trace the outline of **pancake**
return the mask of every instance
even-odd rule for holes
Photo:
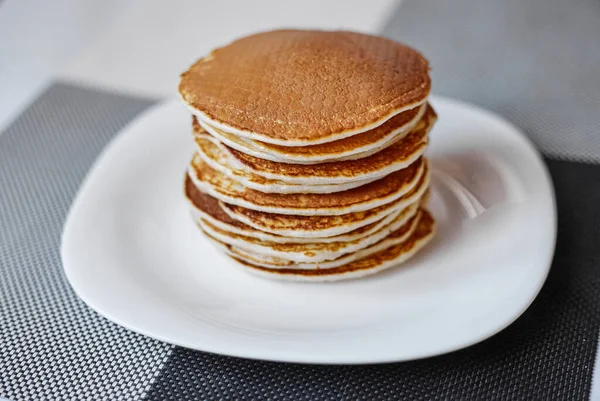
[[[283,244],[270,241],[259,240],[252,237],[237,234],[223,230],[203,219],[199,220],[199,225],[202,230],[213,238],[229,246],[241,249],[247,252],[264,256],[278,258],[293,262],[317,263],[335,259],[345,254],[351,253],[378,243],[391,233],[397,230],[414,217],[419,209],[418,204],[414,204],[400,212],[392,222],[373,234],[351,241],[300,243],[289,243]]]
[[[332,31],[277,30],[248,36],[216,50],[194,64],[180,78],[179,93],[194,115],[207,124],[241,137],[286,146],[302,146],[330,142],[373,129],[399,113],[416,107],[424,102],[430,91],[429,65],[426,59],[414,49],[385,38],[353,32]]]
[[[357,214],[365,220],[360,220],[351,215],[339,216],[329,219],[321,217],[299,216],[294,220],[294,216],[276,215],[276,221],[282,222],[286,221],[285,229],[289,232],[294,232],[295,237],[290,237],[273,234],[257,229],[233,218],[224,211],[221,202],[207,194],[200,192],[186,175],[184,190],[185,196],[190,204],[193,217],[196,222],[202,219],[223,230],[231,233],[246,236],[260,240],[278,243],[291,243],[334,242],[353,241],[371,235],[392,222],[402,210],[389,207],[383,207],[378,211],[369,213],[361,212]],[[318,237],[319,234],[335,234],[328,237]],[[262,219],[263,224],[268,223],[268,219]],[[281,226],[272,226],[276,230]]]
[[[367,157],[381,150],[399,140],[414,128],[427,109],[431,109],[426,103],[421,106],[396,115],[383,124],[371,130],[353,136],[322,144],[293,147],[271,144],[239,137],[233,134],[227,133],[204,122],[200,122],[196,119],[193,120],[193,131],[198,134],[206,131],[230,147],[249,155],[271,161],[298,164],[310,164],[334,161],[353,160]]]
[[[269,278],[294,281],[309,281],[318,282],[357,278],[373,274],[405,262],[412,257],[432,239],[435,233],[435,222],[428,212],[424,211],[420,220],[412,234],[404,241],[336,267],[327,269],[300,269],[288,268],[272,269],[253,264],[236,257],[231,257],[248,271]]]
[[[230,246],[219,241],[220,245],[226,247],[225,251],[229,255],[259,266],[274,269],[279,269],[283,268],[288,269],[313,270],[335,268],[370,255],[388,247],[395,245],[406,240],[416,228],[422,214],[420,210],[417,214],[413,215],[410,219],[383,239],[367,248],[361,249],[355,252],[343,255],[333,260],[319,262],[315,263],[305,262],[296,262],[289,260],[257,253],[235,246]],[[209,234],[205,232],[203,232],[213,240],[217,240]]]
[[[429,175],[424,175],[418,184],[411,191],[394,202],[369,210],[336,216],[294,216],[261,212],[221,202],[222,209],[232,218],[259,230],[283,236],[308,238],[336,236],[341,234],[348,233],[358,228],[365,226],[381,219],[382,217],[404,208],[413,203],[418,202],[427,190],[429,182]]]
[[[248,188],[267,193],[328,193],[344,191],[364,185],[377,179],[363,180],[345,183],[333,184],[326,184],[324,183],[315,185],[299,184],[289,184],[284,181],[269,179],[246,171],[242,168],[239,168],[240,164],[227,150],[226,146],[222,144],[215,138],[207,134],[196,134],[194,140],[198,149],[198,154],[207,165],[231,179],[236,181]]]
[[[329,185],[358,181],[366,181],[382,177],[409,166],[423,154],[427,145],[427,134],[434,124],[437,118],[433,109],[429,106],[426,113],[409,134],[389,147],[369,157],[358,160],[332,162],[309,165],[303,165],[273,162],[248,155],[226,146],[222,148],[227,151],[228,163],[237,170],[243,170],[244,174],[249,173],[273,180],[283,181],[288,184]]]
[[[345,191],[326,194],[288,194],[266,193],[247,188],[210,167],[196,154],[191,163],[188,172],[193,182],[199,189],[224,202],[254,210],[277,214],[325,216],[338,215],[368,210],[394,201],[410,191],[416,185],[423,174],[428,174],[426,162],[422,157],[408,167],[365,185]]]

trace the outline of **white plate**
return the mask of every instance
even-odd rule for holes
[[[159,340],[199,350],[248,358],[313,363],[367,363],[410,360],[440,354],[466,347],[497,333],[517,318],[535,298],[547,275],[553,253],[556,230],[555,203],[549,175],[537,152],[517,129],[499,118],[476,107],[438,97],[432,101],[440,119],[431,134],[430,158],[434,169],[432,211],[439,224],[436,239],[408,264],[361,280],[315,284],[270,281],[239,270],[204,239],[190,219],[182,191],[183,172],[193,151],[189,114],[178,102],[163,103],[147,111],[118,135],[97,160],[81,188],[69,214],[63,234],[61,254],[67,278],[78,295],[94,310],[120,325]]]

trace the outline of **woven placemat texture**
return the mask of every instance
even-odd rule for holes
[[[82,180],[95,158],[111,137],[142,110],[151,105],[151,101],[75,87],[63,84],[55,84],[39,97],[0,137],[0,396],[13,400],[133,400],[142,398],[173,347],[131,332],[101,318],[78,299],[69,286],[62,271],[59,252],[60,236],[67,211]]]

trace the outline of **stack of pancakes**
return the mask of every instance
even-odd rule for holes
[[[435,228],[433,219],[425,207],[430,176],[427,160],[423,156],[436,115],[427,100],[430,91],[429,64],[417,50],[384,38],[349,32],[281,30],[245,37],[215,51],[197,62],[182,75],[179,88],[180,95],[193,114],[193,136],[198,149],[189,166],[185,182],[185,193],[192,207],[194,219],[209,239],[243,267],[258,274],[283,279],[325,281],[364,276],[398,264],[410,258],[432,238]]]

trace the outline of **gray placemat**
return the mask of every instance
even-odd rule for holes
[[[600,161],[600,0],[405,0],[383,30],[385,35],[412,45],[424,53],[431,61],[433,89],[435,93],[470,101],[501,114],[526,132],[546,155],[561,159],[594,162]]]
[[[60,236],[67,211],[84,176],[99,152],[113,135],[142,110],[150,105],[152,101],[60,84],[55,84],[39,97],[0,137],[0,396],[15,400],[139,400],[150,386],[173,347],[133,333],[107,321],[86,307],[74,294],[63,275],[59,253]]]

